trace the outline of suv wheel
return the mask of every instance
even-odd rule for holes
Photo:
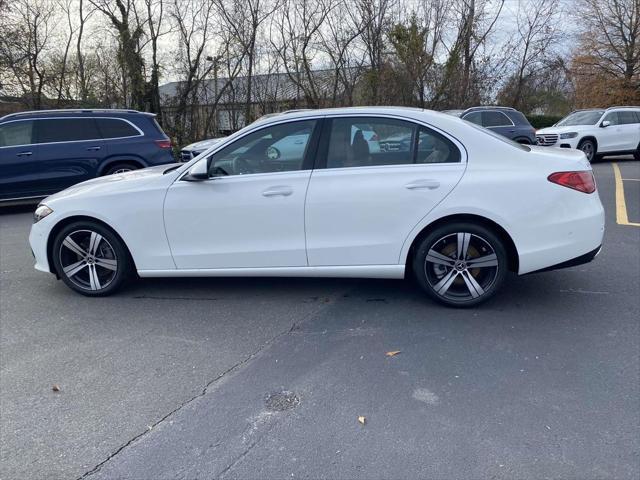
[[[110,294],[117,290],[129,277],[132,270],[132,263],[128,252],[122,241],[111,230],[96,222],[84,221],[71,224],[63,228],[56,236],[53,243],[52,256],[54,267],[59,276],[65,284],[75,291],[87,296],[102,296]]]
[[[127,172],[139,169],[140,167],[135,164],[131,163],[118,163],[108,168],[104,174],[105,175],[118,174]]]
[[[594,141],[589,139],[585,139],[587,140],[583,140],[579,143],[577,148],[585,153],[588,161],[591,162],[595,160],[597,151],[596,145]]]
[[[426,236],[417,249],[413,259],[413,267],[418,283],[430,297],[443,304],[456,307],[468,307],[480,304],[495,294],[505,280],[508,267],[506,249],[499,237],[490,230],[482,226],[470,223],[455,223],[437,228]]]
[[[640,146],[639,149],[638,147],[634,153],[634,159],[640,161]]]

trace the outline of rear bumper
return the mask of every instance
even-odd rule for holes
[[[566,261],[547,267],[540,269],[535,271],[529,272],[529,274],[550,271],[559,269],[568,268],[581,265],[591,262],[601,251],[602,245],[593,250],[587,253]]]

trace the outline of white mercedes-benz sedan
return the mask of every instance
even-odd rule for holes
[[[487,299],[499,289],[509,271],[521,274],[581,264],[592,260],[600,249],[604,231],[604,213],[589,163],[583,152],[520,145],[453,116],[418,109],[369,107],[302,111],[282,114],[255,122],[184,164],[157,167],[89,180],[45,199],[37,208],[30,239],[38,270],[54,273],[72,289],[87,296],[110,294],[133,277],[220,276],[296,276],[394,278],[414,277],[429,297],[451,306],[473,306]]]

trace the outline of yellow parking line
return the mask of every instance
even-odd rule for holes
[[[612,163],[614,173],[616,190],[615,192],[616,204],[616,220],[618,224],[623,225],[637,226],[640,227],[640,223],[629,222],[627,212],[624,191],[623,181],[620,170],[617,163]]]

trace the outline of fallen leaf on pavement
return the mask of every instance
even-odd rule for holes
[[[55,384],[52,386],[52,390],[55,392],[60,392],[61,390],[59,386]]]
[[[397,355],[402,352],[400,351],[389,351],[384,354],[388,357],[392,357]]]
[[[365,425],[366,421],[366,418],[363,416],[358,416],[358,422],[362,424],[363,425]]]

